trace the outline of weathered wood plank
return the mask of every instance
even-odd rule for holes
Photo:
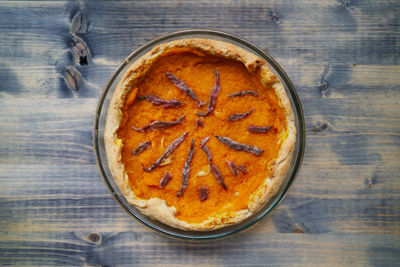
[[[22,160],[26,163],[54,162],[75,163],[95,163],[94,159],[92,141],[92,132],[95,107],[96,109],[97,99],[84,100],[78,99],[66,99],[56,104],[57,101],[45,99],[41,100],[11,99],[7,100],[3,98],[0,110],[2,117],[0,124],[0,162],[18,162]]]
[[[70,20],[79,9],[87,16],[91,24],[88,32],[81,36],[87,43],[93,55],[93,64],[76,67],[83,74],[84,84],[79,93],[79,97],[96,97],[115,68],[130,52],[147,41],[166,32],[187,28],[215,28],[239,34],[265,49],[282,64],[298,86],[303,86],[302,77],[307,76],[308,86],[319,86],[326,74],[332,84],[352,76],[351,71],[340,72],[341,64],[353,64],[370,66],[372,71],[377,68],[373,66],[388,66],[398,73],[398,60],[399,48],[396,44],[400,38],[399,30],[400,20],[393,14],[399,13],[400,8],[396,1],[387,1],[378,5],[373,1],[359,1],[344,5],[341,1],[297,2],[256,1],[199,3],[195,1],[185,1],[184,5],[172,1],[116,2],[111,6],[106,2],[62,3],[55,4],[47,2],[27,2],[18,5],[7,2],[0,2],[4,15],[0,19],[0,28],[2,59],[0,66],[0,78],[4,81],[0,86],[0,96],[14,96],[21,97],[33,96],[71,97],[76,96],[66,86],[60,74],[64,68],[73,64],[69,31]],[[314,68],[312,77],[306,72],[309,66]],[[61,14],[58,10],[64,7],[67,11]],[[385,80],[389,72],[379,78]],[[391,10],[389,16],[386,10]],[[338,68],[340,73],[334,72]]]
[[[141,232],[149,231],[127,215],[114,201],[101,180],[95,165],[40,165],[0,165],[0,206],[3,211],[0,215],[0,230],[8,232],[57,231],[89,231],[94,228],[100,231],[128,231],[134,229]],[[368,168],[364,170],[356,166],[349,166],[353,173],[358,171],[360,176],[346,176],[345,170],[337,166],[330,169],[326,166],[316,173],[310,163],[305,162],[306,166],[302,170],[291,191],[281,206],[258,226],[253,228],[249,232],[270,233],[290,233],[298,229],[308,233],[400,233],[400,217],[398,204],[400,200],[400,182],[398,178],[375,172],[373,177],[367,176],[372,170]],[[339,171],[340,177],[336,176]]]
[[[140,233],[132,231],[113,233],[106,232],[102,233],[92,232],[59,233],[47,232],[46,234],[33,232],[29,237],[20,234],[4,238],[0,242],[0,248],[4,253],[0,259],[0,263],[18,265],[53,265],[64,264],[68,265],[111,266],[163,266],[167,265],[178,266],[207,266],[214,265],[237,266],[274,266],[278,265],[293,266],[381,266],[393,266],[398,264],[400,250],[398,249],[399,236],[383,235],[358,235],[324,234],[318,235],[296,234],[271,234],[267,236],[251,233],[216,242],[192,243],[171,240],[148,233]]]

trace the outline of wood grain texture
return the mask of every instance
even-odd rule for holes
[[[312,1],[155,1],[120,1],[111,3],[103,1],[42,1],[0,2],[0,265],[31,266],[55,265],[118,266],[124,265],[153,266],[258,266],[262,265],[307,266],[394,266],[400,263],[400,48],[400,4],[397,0],[381,1],[336,0]],[[161,34],[185,28],[213,28],[240,35],[270,53],[286,71],[296,87],[302,102],[306,119],[307,143],[303,164],[293,187],[283,202],[273,213],[251,229],[230,239],[197,244],[167,239],[156,234],[127,215],[110,196],[98,173],[92,149],[92,128],[97,99],[105,83],[123,59],[137,47]],[[86,66],[78,64],[70,31],[72,19],[79,11],[87,18],[88,28],[77,34],[87,46],[92,57]],[[72,66],[81,74],[82,83],[76,92],[68,88],[62,72]]]
[[[32,235],[28,238],[18,235],[0,241],[0,247],[4,252],[5,257],[0,259],[0,263],[39,264],[55,265],[116,266],[167,266],[210,266],[214,265],[229,266],[254,266],[277,265],[277,264],[295,266],[347,266],[351,265],[364,266],[370,265],[391,266],[398,264],[398,247],[399,237],[392,237],[388,235],[381,235],[372,241],[371,235],[340,234],[336,235],[328,234],[313,235],[291,234],[270,234],[266,236],[249,233],[221,241],[211,243],[191,243],[171,240],[148,233],[130,231],[117,233],[89,233],[85,232],[65,233],[55,233],[49,232],[38,235]]]

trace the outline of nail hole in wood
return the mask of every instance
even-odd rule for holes
[[[277,12],[272,12],[271,16],[271,20],[276,24],[280,23],[279,22],[279,18],[276,13]]]
[[[328,90],[328,83],[325,81],[324,80],[321,84],[320,89],[323,94],[326,94],[324,93],[328,92],[329,88]]]
[[[72,43],[72,53],[76,64],[83,65],[88,65],[91,61],[91,55],[89,47],[83,39],[77,36],[75,36],[71,39]]]
[[[98,233],[91,233],[88,235],[88,239],[92,242],[95,243],[100,242],[98,241],[102,238],[101,237]]]
[[[80,56],[79,59],[79,64],[82,65],[88,65],[87,56]]]
[[[310,130],[315,133],[326,131],[328,128],[328,124],[326,123],[322,123],[318,122],[317,125],[316,125]]]
[[[135,239],[137,240],[141,240],[142,238],[142,234],[137,232],[135,235]]]
[[[367,186],[371,186],[377,183],[377,180],[376,179],[372,177],[371,179],[367,179],[366,178],[365,183]]]

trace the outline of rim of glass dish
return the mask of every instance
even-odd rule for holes
[[[236,35],[217,30],[205,29],[186,29],[165,34],[153,39],[149,41],[132,52],[120,65],[108,81],[102,91],[96,109],[93,131],[93,141],[96,163],[103,181],[116,202],[130,215],[146,226],[163,235],[174,238],[193,241],[198,241],[225,238],[249,228],[267,215],[282,202],[292,185],[299,171],[303,159],[306,139],[304,115],[301,103],[295,88],[293,84],[286,73],[278,63],[266,52],[257,46],[242,38]],[[290,93],[293,100],[293,104],[298,116],[299,121],[298,130],[300,134],[299,146],[298,151],[291,174],[285,185],[275,198],[268,208],[256,217],[239,227],[222,233],[213,233],[213,231],[208,231],[208,235],[197,236],[189,234],[175,233],[152,224],[134,213],[127,204],[120,197],[114,189],[113,185],[111,184],[102,164],[98,145],[99,141],[98,134],[100,115],[104,102],[111,87],[115,80],[121,72],[131,61],[135,57],[147,49],[168,39],[185,36],[192,34],[198,35],[205,34],[212,35],[233,40],[259,53],[272,67],[281,77],[282,81],[286,86]]]

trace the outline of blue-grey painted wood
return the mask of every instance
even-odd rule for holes
[[[359,265],[392,266],[400,263],[400,100],[400,45],[400,3],[394,0],[384,1],[272,1],[153,1],[124,2],[82,1],[26,1],[16,2],[0,1],[0,265],[86,265],[90,266],[149,265],[255,266],[264,265],[296,265],[317,266]],[[269,216],[247,232],[227,240],[197,244],[166,239],[149,230],[128,216],[112,199],[98,173],[92,150],[92,128],[97,99],[104,85],[116,68],[131,51],[158,35],[185,28],[213,28],[240,35],[269,52],[287,72],[296,86],[304,108],[307,132],[307,145],[303,165],[294,186],[282,204]],[[80,65],[74,60],[70,30],[72,18],[81,11],[89,23],[88,30],[77,34],[89,48],[92,57],[88,65]],[[66,67],[74,67],[83,79],[78,91],[70,90],[63,77]]]
[[[370,235],[342,234],[323,234],[317,235],[283,234],[272,233],[267,236],[249,233],[234,237],[224,241],[218,241],[211,243],[191,243],[172,240],[148,233],[131,231],[116,233],[102,232],[104,233],[70,232],[58,233],[48,232],[37,235],[32,235],[28,238],[18,235],[0,242],[0,247],[8,257],[0,258],[0,263],[24,265],[39,265],[43,264],[52,265],[117,266],[145,266],[208,266],[212,265],[231,266],[264,266],[268,265],[311,266],[350,266],[354,265],[365,266],[371,265],[382,266],[396,266],[398,262],[398,245],[400,237],[383,234],[372,240]]]

